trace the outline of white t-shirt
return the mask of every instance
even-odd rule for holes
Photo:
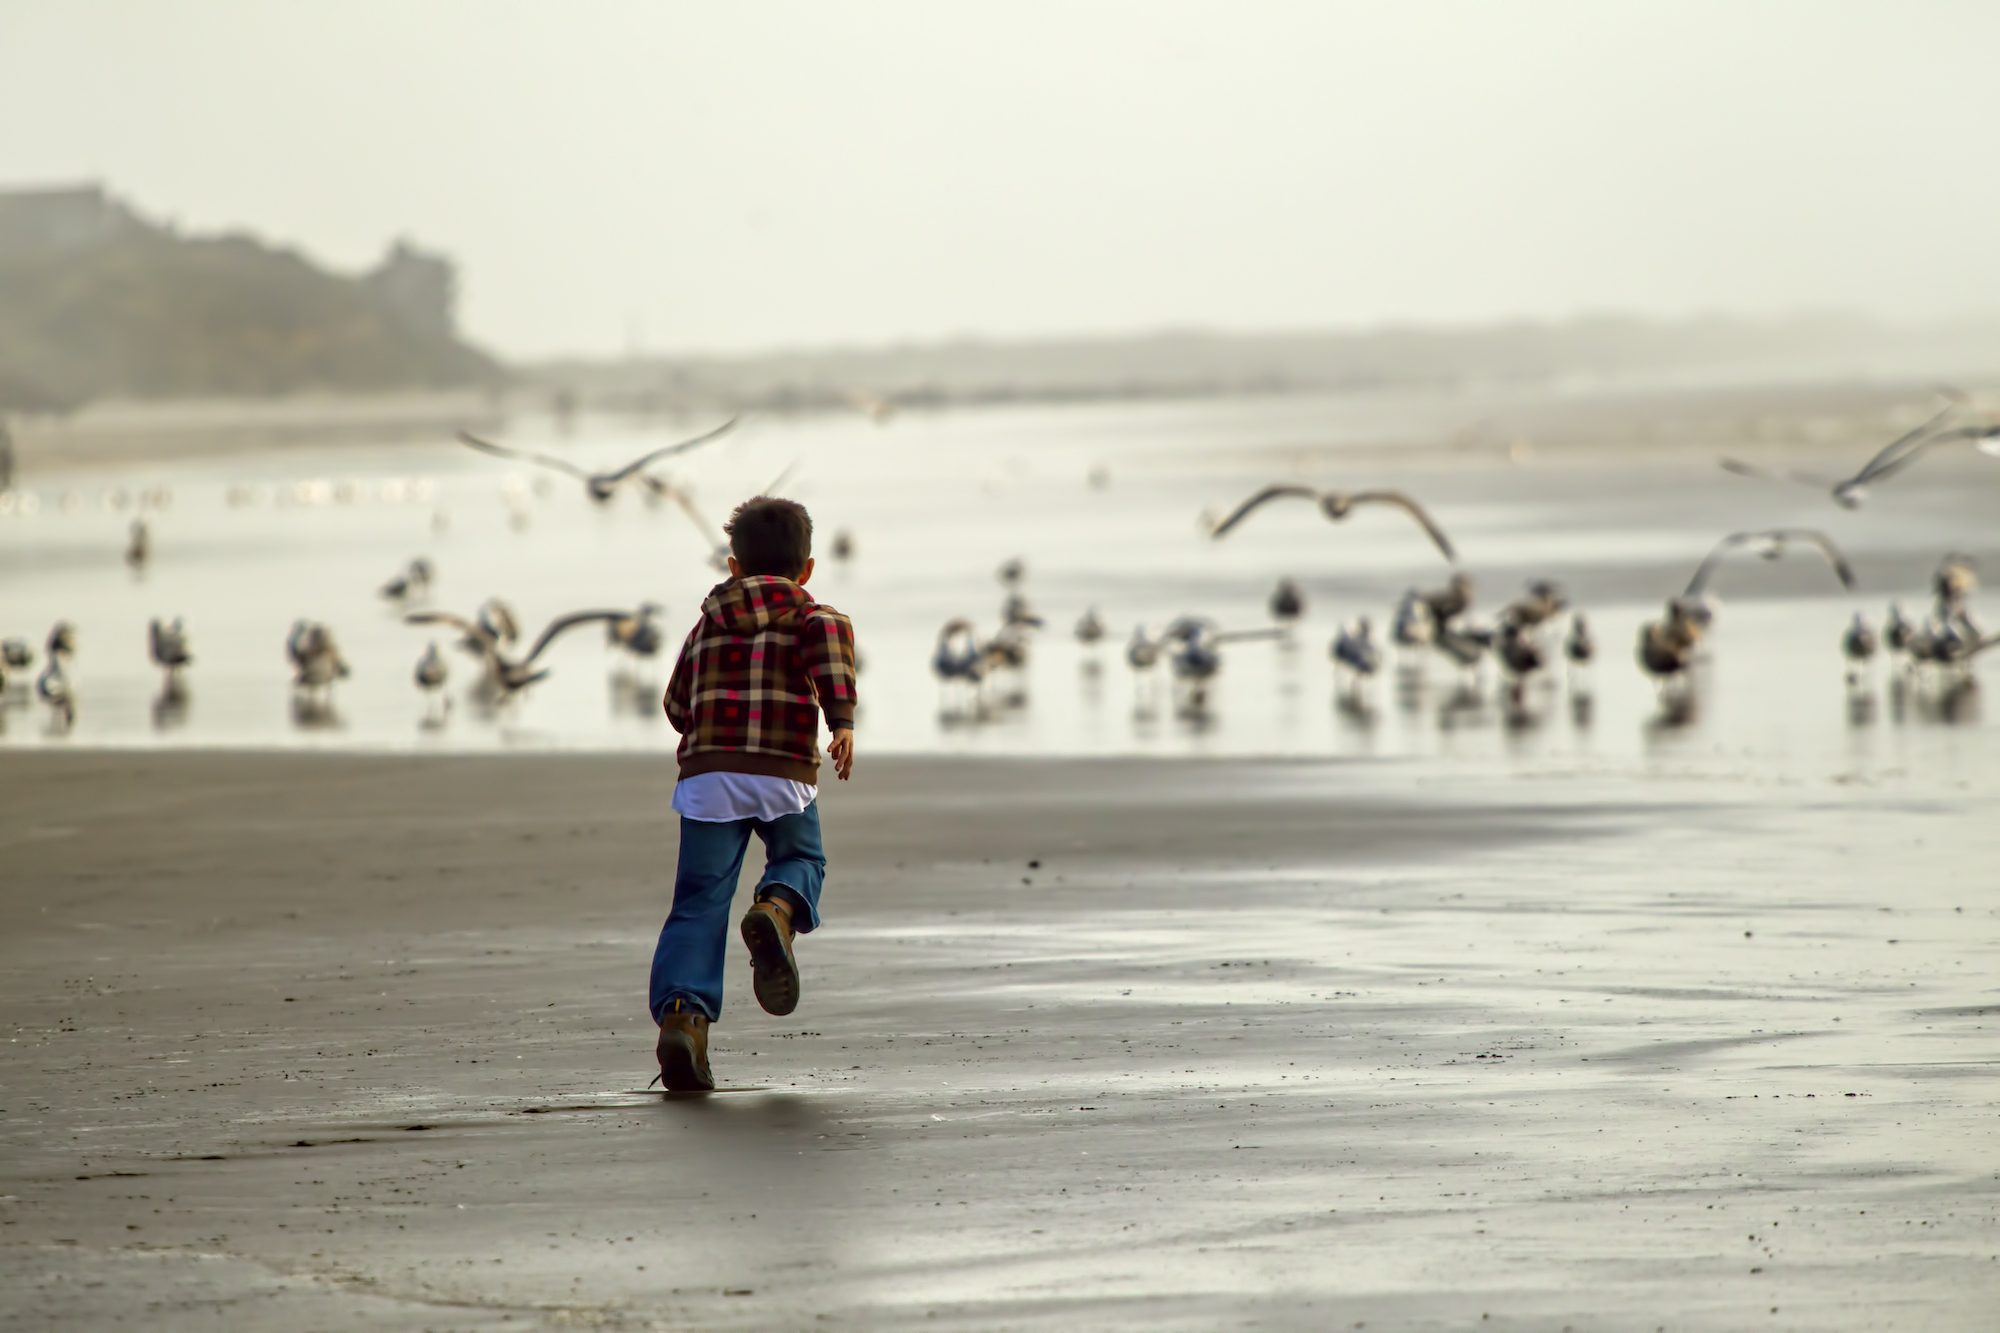
[[[768,821],[802,812],[817,796],[817,786],[779,777],[728,772],[710,772],[677,781],[672,798],[672,809],[684,817],[704,822],[730,822],[746,818]]]

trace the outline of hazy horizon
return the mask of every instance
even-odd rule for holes
[[[1899,325],[1995,314],[2000,258],[1989,236],[2000,184],[1979,169],[2000,126],[1982,65],[2000,37],[2000,10],[1971,4],[1853,5],[1423,4],[1373,7],[1132,5],[959,7],[877,2],[831,9],[598,3],[547,10],[456,1],[420,6],[82,3],[51,8],[0,0],[0,122],[35,131],[0,136],[0,184],[99,180],[147,213],[199,231],[242,229],[352,271],[405,235],[460,262],[466,335],[509,358],[724,353],[938,341],[1457,327],[1594,315],[1775,317],[1848,312]]]

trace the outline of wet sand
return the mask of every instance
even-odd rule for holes
[[[738,958],[714,1059],[727,1093],[675,1100],[642,1091],[653,1071],[641,990],[673,863],[669,765],[659,756],[372,756],[185,752],[0,753],[0,987],[10,1028],[0,1070],[0,1327],[371,1328],[1991,1328],[2000,1300],[2000,907],[1991,888],[2000,835],[1991,788],[1955,772],[1804,777],[1718,759],[1519,775],[1419,762],[870,759],[825,801],[832,866],[824,931],[802,942],[807,1000],[785,1021],[757,1010]]]

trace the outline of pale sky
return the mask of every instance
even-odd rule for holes
[[[888,2],[369,0],[0,0],[0,185],[99,178],[146,211],[197,229],[245,228],[339,266],[362,267],[399,233],[459,260],[468,334],[505,355],[732,350],[940,337],[1459,323],[1586,312],[1775,314],[1836,307],[1903,321],[1996,311],[2000,291],[2000,3],[1473,1],[1455,3]]]

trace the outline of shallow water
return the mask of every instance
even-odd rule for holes
[[[1708,448],[1638,454],[1616,445],[1539,457],[1439,444],[1441,431],[1494,405],[1468,395],[1356,395],[1173,403],[993,408],[905,414],[882,426],[856,418],[762,418],[675,469],[715,517],[796,462],[785,490],[813,508],[822,536],[851,531],[856,557],[823,561],[812,590],[855,618],[864,659],[862,753],[1422,755],[1530,766],[1695,756],[1762,757],[1837,771],[1873,765],[1977,773],[1988,763],[1980,694],[1877,669],[1850,688],[1835,644],[1855,608],[1877,620],[1891,596],[1918,611],[1928,572],[1945,549],[1993,550],[2000,466],[1973,456],[1916,470],[1852,515],[1810,491],[1725,476]],[[656,707],[673,649],[714,577],[693,523],[633,491],[597,507],[571,479],[487,458],[444,440],[417,445],[299,448],[103,471],[28,475],[0,523],[0,635],[39,639],[58,617],[78,625],[75,725],[60,730],[17,672],[0,713],[0,745],[310,747],[425,750],[670,748],[676,739]],[[1218,543],[1203,537],[1199,521],[1267,481],[1295,478],[1326,486],[1403,485],[1431,506],[1479,580],[1486,618],[1531,575],[1560,578],[1592,620],[1601,655],[1586,679],[1553,674],[1510,704],[1491,671],[1475,681],[1435,658],[1394,666],[1358,694],[1338,689],[1326,647],[1337,622],[1367,613],[1381,634],[1400,590],[1442,582],[1447,567],[1406,519],[1379,509],[1331,526],[1304,504],[1278,505]],[[439,570],[426,605],[467,613],[488,594],[508,598],[531,634],[550,616],[577,609],[663,602],[669,650],[653,663],[628,663],[587,626],[550,649],[551,676],[501,709],[477,702],[473,659],[453,653],[449,706],[425,702],[411,676],[426,643],[452,639],[407,625],[375,589],[416,554]],[[1692,710],[1665,708],[1629,656],[1634,632],[1726,530],[1802,522],[1827,527],[1854,557],[1863,591],[1849,598],[1810,555],[1771,565],[1746,557],[1717,581],[1725,601]],[[1309,612],[1288,642],[1235,644],[1203,707],[1191,707],[1161,670],[1139,678],[1123,663],[1124,636],[1190,612],[1235,629],[1269,625],[1263,602],[1280,574],[1305,586]],[[927,666],[938,625],[961,614],[992,630],[1003,593],[994,570],[1014,556],[1027,560],[1026,595],[1049,622],[1021,679],[994,681],[977,703],[939,689]],[[590,423],[568,440],[524,422],[510,442],[609,464],[711,423]],[[327,621],[354,670],[323,705],[293,695],[282,641],[297,617]],[[176,699],[146,659],[145,624],[152,615],[185,617],[195,659]],[[122,560],[127,526],[147,499],[153,558],[136,574]],[[1091,606],[1111,629],[1099,652],[1078,648],[1068,629]]]

